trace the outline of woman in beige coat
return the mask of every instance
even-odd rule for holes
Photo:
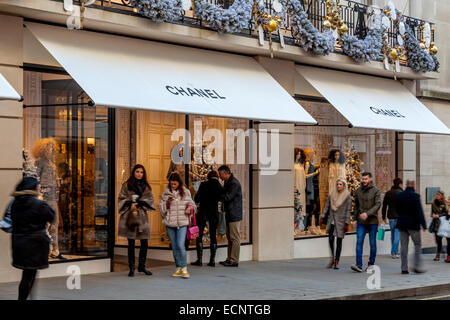
[[[152,191],[147,179],[145,168],[138,163],[133,169],[130,177],[122,186],[118,200],[118,207],[120,216],[118,229],[118,235],[128,239],[128,248],[129,276],[133,278],[135,267],[135,240],[139,238],[141,246],[140,247],[138,271],[148,275],[153,275],[150,271],[146,269],[145,265],[147,256],[148,243],[148,239],[150,235],[150,229],[147,210],[155,210],[154,198]]]
[[[322,214],[321,219],[328,217],[327,226],[327,232],[329,235],[329,242],[331,254],[331,260],[327,267],[330,268],[339,269],[338,265],[342,248],[342,242],[346,232],[350,223],[350,213],[352,205],[352,202],[350,194],[347,188],[347,182],[343,179],[338,179],[335,186],[329,195]],[[334,249],[335,238],[337,238],[336,243],[336,252]]]
[[[169,176],[169,184],[162,193],[159,207],[162,218],[162,222],[166,227],[168,236],[170,240],[174,258],[177,269],[171,276],[178,277],[189,278],[190,276],[187,270],[187,261],[185,243],[187,228],[190,223],[190,217],[195,213],[196,207],[195,203],[192,198],[190,192],[185,186],[179,174],[175,172]]]

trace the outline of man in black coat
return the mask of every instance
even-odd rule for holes
[[[46,231],[46,225],[54,220],[55,214],[54,210],[45,202],[38,199],[38,183],[37,179],[30,177],[25,177],[18,185],[13,195],[15,199],[11,207],[12,233],[12,252],[13,260],[12,265],[17,268],[23,270],[22,277],[19,287],[19,300],[26,300],[30,293],[38,270],[48,268],[48,259],[50,244],[50,239]]]
[[[414,266],[413,271],[417,273],[424,273],[425,271],[422,266],[421,249],[421,239],[420,228],[422,227],[424,231],[427,229],[420,197],[420,195],[415,192],[415,181],[408,178],[406,190],[398,194],[395,199],[396,203],[396,209],[398,216],[397,227],[400,231],[401,247],[401,264],[402,274],[408,274],[408,253],[409,237],[411,237],[415,247]]]
[[[207,178],[208,180],[201,183],[197,192],[194,197],[194,201],[198,204],[197,221],[199,229],[199,235],[196,239],[197,260],[190,265],[200,266],[202,265],[203,245],[202,241],[204,229],[207,220],[209,223],[210,245],[210,259],[208,266],[215,267],[215,258],[217,246],[216,232],[218,221],[218,203],[223,192],[223,188],[219,181],[217,172],[213,170],[208,173]]]
[[[393,180],[393,185],[391,189],[385,195],[383,200],[382,211],[382,218],[386,224],[387,222],[386,218],[388,218],[390,227],[391,235],[391,256],[394,260],[399,258],[398,252],[400,239],[400,231],[396,228],[397,220],[398,216],[396,211],[395,200],[397,194],[403,191],[402,186],[402,180],[398,177]]]
[[[224,190],[221,197],[224,207],[226,223],[226,233],[228,241],[228,249],[227,260],[220,262],[223,266],[238,267],[240,251],[240,222],[242,219],[243,212],[242,203],[242,190],[241,185],[237,178],[234,177],[229,167],[224,165],[218,169],[220,178],[225,181],[224,186]]]

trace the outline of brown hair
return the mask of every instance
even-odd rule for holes
[[[53,138],[40,138],[34,145],[32,151],[32,155],[35,160],[42,158],[45,158],[54,161],[55,159],[55,154],[51,153],[50,147],[53,147],[54,152],[56,152],[57,144],[55,139]]]
[[[179,183],[178,190],[182,199],[185,195],[184,190],[184,184],[179,173],[175,172],[174,172],[170,174],[168,181],[169,181],[168,186],[169,189],[172,193],[173,191],[170,184],[171,181],[176,181]]]
[[[207,174],[207,178],[208,180],[214,178],[218,178],[218,174],[217,171],[213,170],[211,171]]]
[[[127,181],[128,189],[131,190],[136,182],[137,179],[135,177],[135,171],[138,169],[142,169],[143,171],[143,176],[141,180],[142,180],[147,187],[151,190],[151,188],[148,182],[147,177],[146,171],[143,165],[139,164],[136,164],[133,168],[130,176]]]

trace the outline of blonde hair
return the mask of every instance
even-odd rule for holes
[[[33,158],[37,160],[37,159],[44,158],[51,160],[54,160],[55,156],[55,155],[51,150],[52,147],[55,152],[56,150],[57,144],[55,139],[53,138],[42,138],[37,141],[34,145],[32,150],[32,154]]]

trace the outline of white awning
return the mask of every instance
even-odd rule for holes
[[[26,23],[27,27],[49,52],[66,70],[91,98],[96,105],[215,116],[289,122],[317,123],[257,62],[254,58],[205,50],[80,30],[76,30],[33,23]]]
[[[450,134],[449,128],[443,123],[424,105],[398,81],[384,78],[304,66],[297,66],[297,71],[319,92],[355,127],[392,130],[406,132]]]
[[[21,95],[17,92],[5,78],[1,73],[0,76],[0,100],[14,100],[21,101],[22,99]]]

